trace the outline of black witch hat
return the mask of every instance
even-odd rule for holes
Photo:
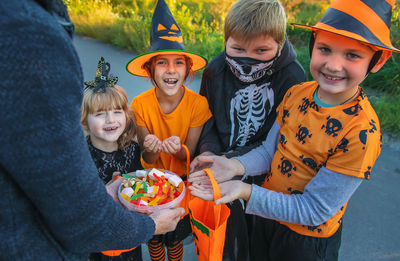
[[[181,30],[174,18],[168,6],[164,0],[159,0],[153,14],[151,26],[151,35],[149,52],[137,56],[128,63],[126,67],[127,71],[135,75],[147,77],[149,73],[142,67],[146,62],[153,57],[162,54],[175,54],[188,56],[193,62],[192,70],[195,71],[201,69],[207,65],[207,60],[203,57],[194,53],[187,51],[184,44]]]

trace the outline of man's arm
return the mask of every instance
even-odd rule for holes
[[[147,216],[126,211],[109,197],[101,181],[97,175],[97,170],[91,158],[80,123],[80,107],[82,99],[83,82],[79,59],[68,36],[57,24],[50,26],[46,23],[41,24],[39,18],[33,22],[19,19],[18,24],[11,24],[9,33],[2,32],[2,51],[0,56],[1,90],[2,99],[1,106],[1,165],[29,202],[41,218],[40,223],[44,224],[54,238],[68,251],[82,253],[99,250],[131,248],[150,239],[155,229],[155,223]]]

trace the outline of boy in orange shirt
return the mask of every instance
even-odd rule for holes
[[[186,88],[183,84],[193,72],[204,67],[208,63],[204,58],[196,54],[186,51],[182,38],[182,33],[164,0],[159,0],[153,15],[151,29],[151,41],[150,52],[138,56],[128,63],[127,69],[131,74],[150,78],[155,87],[134,98],[131,104],[131,109],[134,113],[136,119],[138,140],[142,150],[142,164],[145,169],[152,168],[160,168],[169,170],[179,175],[185,180],[191,158],[195,151],[204,123],[212,116],[206,98]],[[188,214],[178,224],[176,230],[161,236],[156,236],[148,243],[151,260],[164,260],[165,256],[164,244],[168,247],[168,260],[181,260],[183,251],[182,240],[191,233]]]
[[[256,215],[256,221],[250,244],[251,252],[251,260],[337,260],[341,240],[342,218],[349,199],[364,179],[369,179],[372,168],[381,150],[381,136],[378,118],[362,89],[359,85],[370,72],[375,73],[383,66],[393,51],[400,52],[390,43],[390,18],[396,1],[335,0],[315,26],[295,25],[313,30],[310,44],[311,56],[310,70],[315,81],[307,82],[293,87],[288,91],[279,107],[276,121],[266,139],[261,146],[240,157],[229,159],[221,157],[202,157],[203,161],[212,163],[211,169],[219,182],[223,197],[215,203],[220,204],[239,198],[247,200],[246,213]],[[212,193],[208,187],[203,185],[209,183],[204,173],[200,171],[192,174],[189,179],[194,185],[190,188],[193,195],[206,199],[211,200]],[[259,175],[269,171],[266,181],[261,187],[230,179],[235,176]]]

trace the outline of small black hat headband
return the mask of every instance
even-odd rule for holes
[[[94,80],[85,82],[86,88],[93,88],[93,92],[96,92],[100,90],[105,93],[107,87],[113,87],[118,81],[118,77],[110,75],[109,77],[110,68],[110,64],[109,63],[105,61],[103,57],[100,57],[96,72],[96,76]]]

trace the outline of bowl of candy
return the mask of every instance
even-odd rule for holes
[[[153,168],[154,169],[139,170],[129,174],[123,174],[122,176],[124,179],[118,189],[118,196],[121,203],[128,209],[132,211],[144,213],[150,213],[159,210],[176,207],[183,200],[185,193],[185,184],[179,176],[169,171],[157,169]]]

